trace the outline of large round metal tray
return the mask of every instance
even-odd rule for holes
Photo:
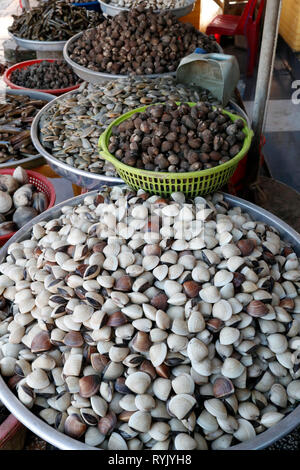
[[[78,169],[67,164],[56,158],[45,149],[40,140],[39,124],[43,114],[47,112],[51,106],[60,100],[64,99],[64,97],[70,94],[79,92],[75,90],[58,97],[42,108],[36,116],[31,127],[31,135],[32,141],[38,152],[44,157],[55,172],[64,178],[79,186],[90,190],[97,189],[104,184],[111,186],[112,185],[124,183],[121,178],[98,174]],[[251,124],[248,116],[235,102],[231,101],[229,103],[235,114],[241,115],[247,122],[248,127],[251,128]]]
[[[9,388],[0,375],[0,399],[3,403],[15,417],[34,433],[46,441],[58,448],[64,450],[98,450],[72,438],[56,430],[42,420],[23,405]],[[238,206],[249,213],[254,220],[261,221],[276,228],[279,232],[283,240],[292,245],[298,256],[300,256],[300,236],[297,232],[284,222],[269,212],[245,200],[226,194],[224,199],[232,206]],[[255,438],[231,447],[230,450],[256,450],[263,449],[293,430],[300,422],[300,404],[297,408],[274,426],[259,434]],[[33,225],[38,222],[43,220],[48,221],[60,215],[61,208],[65,205],[75,206],[83,201],[86,195],[84,194],[63,202],[46,211],[28,223],[17,232],[0,250],[0,264],[4,261],[8,248],[12,243],[24,240],[28,235]],[[95,195],[97,191],[88,194]]]
[[[183,7],[165,10],[154,10],[156,11],[167,12],[171,12],[175,17],[180,18],[189,14],[193,10],[195,2],[195,0],[188,0],[186,5]],[[99,4],[100,2],[101,9],[103,13],[108,15],[109,16],[114,16],[118,14],[123,11],[127,11],[131,9],[127,8],[119,7],[110,3],[109,0],[107,2],[101,1],[103,0],[98,0]]]
[[[63,55],[65,60],[72,68],[74,72],[81,78],[86,81],[96,84],[106,83],[108,81],[120,79],[129,77],[127,75],[115,74],[111,74],[102,72],[98,72],[91,70],[76,63],[70,58],[68,51],[70,44],[77,40],[84,32],[80,32],[68,40],[63,49]],[[170,73],[158,74],[144,75],[148,78],[153,78],[162,77],[170,75],[176,76],[176,72]]]
[[[101,72],[94,71],[80,65],[75,62],[70,58],[68,50],[71,44],[79,38],[84,32],[80,32],[75,35],[67,41],[63,49],[63,56],[65,60],[72,68],[75,73],[82,79],[86,81],[90,82],[94,84],[99,84],[104,83],[108,81],[120,79],[128,77],[130,75],[112,74]],[[160,74],[153,74],[145,75],[145,77],[150,78],[155,78],[167,76],[171,75],[176,77],[176,71]],[[220,53],[223,53],[223,50],[220,45],[216,43],[218,49]],[[139,77],[143,77],[143,75],[139,75]]]
[[[31,40],[18,37],[15,35],[11,34],[12,39],[21,47],[32,50],[37,51],[49,52],[52,51],[62,51],[67,41],[43,41]]]
[[[43,156],[54,171],[62,177],[83,188],[91,190],[100,188],[104,184],[111,186],[117,184],[124,183],[121,178],[106,176],[86,171],[80,170],[67,164],[56,158],[47,151],[40,142],[39,134],[39,122],[44,113],[52,106],[52,102],[46,105],[36,116],[31,127],[31,138],[34,145],[38,152]],[[68,95],[78,91],[75,90],[58,97],[53,100],[54,103]]]
[[[11,168],[15,168],[18,166],[22,166],[23,168],[30,169],[42,165],[45,161],[44,157],[38,153],[37,155],[25,154],[26,156],[21,159],[12,159],[4,163],[0,163],[0,169]],[[16,90],[8,88],[0,91],[0,96],[5,93],[16,95],[24,95],[28,96],[33,99],[41,99],[49,102],[53,100],[56,96],[50,94],[41,92],[34,91],[20,90]]]

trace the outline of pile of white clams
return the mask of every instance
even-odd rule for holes
[[[188,450],[224,449],[250,439],[276,424],[296,407],[300,398],[300,263],[293,249],[282,241],[274,228],[253,220],[238,207],[229,207],[220,193],[186,202],[183,193],[173,193],[170,200],[119,187],[105,188],[98,195],[88,194],[77,206],[65,205],[56,219],[36,223],[24,241],[10,244],[6,259],[0,266],[1,321],[0,326],[0,372],[23,404],[56,429],[91,446],[107,449],[165,449]]]

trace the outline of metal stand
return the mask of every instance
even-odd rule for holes
[[[252,128],[254,132],[254,136],[248,157],[247,164],[247,174],[245,187],[253,190],[257,184],[260,166],[260,143],[265,121],[266,111],[270,93],[276,49],[280,15],[282,0],[267,0],[262,40],[257,78],[252,120]]]

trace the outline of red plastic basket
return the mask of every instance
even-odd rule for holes
[[[43,175],[34,171],[29,170],[25,170],[27,173],[29,179],[29,183],[34,184],[37,188],[41,192],[45,193],[49,201],[47,209],[53,207],[55,203],[56,197],[55,189],[52,183]],[[0,246],[2,246],[17,232],[12,232],[6,235],[0,236]],[[4,169],[0,171],[0,175],[12,175],[15,169]]]
[[[12,72],[18,69],[26,68],[38,63],[45,61],[50,62],[54,62],[61,59],[34,59],[36,60],[31,60],[18,63],[8,68],[5,73],[3,77],[4,82],[12,89],[16,89],[34,91],[42,92],[51,94],[56,95],[60,95],[79,88],[80,84],[75,85],[71,87],[59,89],[36,89],[28,88],[16,85],[10,80]]]

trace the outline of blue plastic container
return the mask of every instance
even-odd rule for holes
[[[218,53],[207,53],[203,48],[197,48],[193,53],[183,58],[180,62],[176,72],[176,78],[179,83],[195,85],[199,86],[210,91],[213,95],[223,106],[227,105],[232,96],[239,80],[240,76],[239,64],[235,56]]]
[[[101,11],[100,5],[98,1],[92,1],[94,2],[76,3],[72,3],[73,6],[84,7],[88,10],[91,10],[99,12]]]

